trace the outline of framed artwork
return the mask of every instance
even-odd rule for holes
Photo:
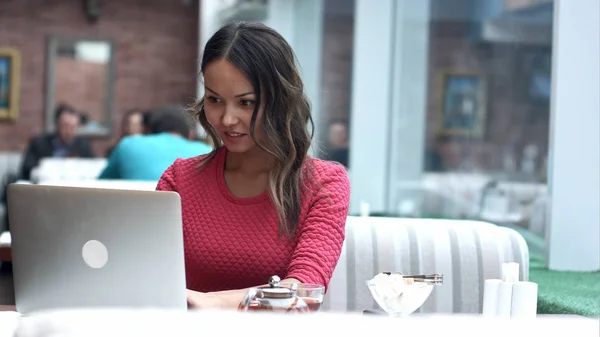
[[[485,132],[486,118],[487,114],[486,81],[484,76],[475,72],[464,72],[447,70],[440,73],[438,83],[438,124],[440,127],[439,133],[443,135],[463,137],[469,137],[482,138]]]
[[[20,57],[19,53],[16,49],[8,48],[0,48],[0,120],[14,120],[17,118],[18,112],[20,84]]]

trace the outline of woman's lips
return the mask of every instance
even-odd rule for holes
[[[231,132],[226,132],[222,133],[224,134],[227,140],[231,142],[235,142],[240,140],[242,139],[247,135],[243,133]]]
[[[226,135],[230,137],[238,137],[243,136],[246,134],[234,132],[225,132]]]

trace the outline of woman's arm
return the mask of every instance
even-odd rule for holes
[[[319,178],[320,188],[313,199],[307,214],[302,224],[299,228],[299,240],[288,268],[287,277],[299,279],[304,283],[324,285],[326,290],[340,256],[345,238],[345,226],[348,214],[350,195],[350,185],[347,173],[343,166],[335,164],[328,164],[315,173]]]
[[[187,299],[189,307],[197,309],[230,309],[234,310],[237,309],[245,294],[250,288],[240,289],[206,293],[189,290],[187,290]],[[281,284],[301,283],[298,279],[289,278],[281,281]]]

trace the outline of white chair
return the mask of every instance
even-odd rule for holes
[[[348,217],[346,225],[346,237],[341,256],[332,278],[322,307],[324,311],[359,311],[378,308],[367,288],[365,282],[380,272],[388,271],[406,274],[444,274],[444,284],[436,287],[430,297],[419,311],[426,313],[482,313],[483,287],[485,279],[500,278],[502,262],[516,262],[520,264],[520,280],[528,280],[529,262],[529,251],[526,243],[522,236],[513,230],[488,223],[472,221],[363,217]]]

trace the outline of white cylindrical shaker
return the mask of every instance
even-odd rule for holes
[[[360,216],[363,217],[369,217],[370,215],[370,204],[364,201],[361,201],[360,204]]]
[[[502,268],[502,280],[505,282],[518,282],[519,280],[519,264],[517,263],[512,262],[510,263],[503,263]]]
[[[513,285],[512,293],[513,293],[512,299],[511,318],[514,319],[529,319],[536,318],[537,310],[538,284],[531,282],[518,282]]]
[[[503,263],[502,268],[502,281],[499,285],[498,290],[497,316],[503,318],[510,319],[511,315],[512,305],[512,292],[513,284],[518,281],[519,275],[519,263]]]
[[[510,319],[511,315],[512,303],[512,296],[513,282],[502,282],[499,284],[498,291],[497,314],[498,317]]]
[[[497,279],[489,279],[485,281],[484,286],[483,305],[482,314],[486,317],[493,317],[497,316],[498,301],[499,287],[503,280]]]

